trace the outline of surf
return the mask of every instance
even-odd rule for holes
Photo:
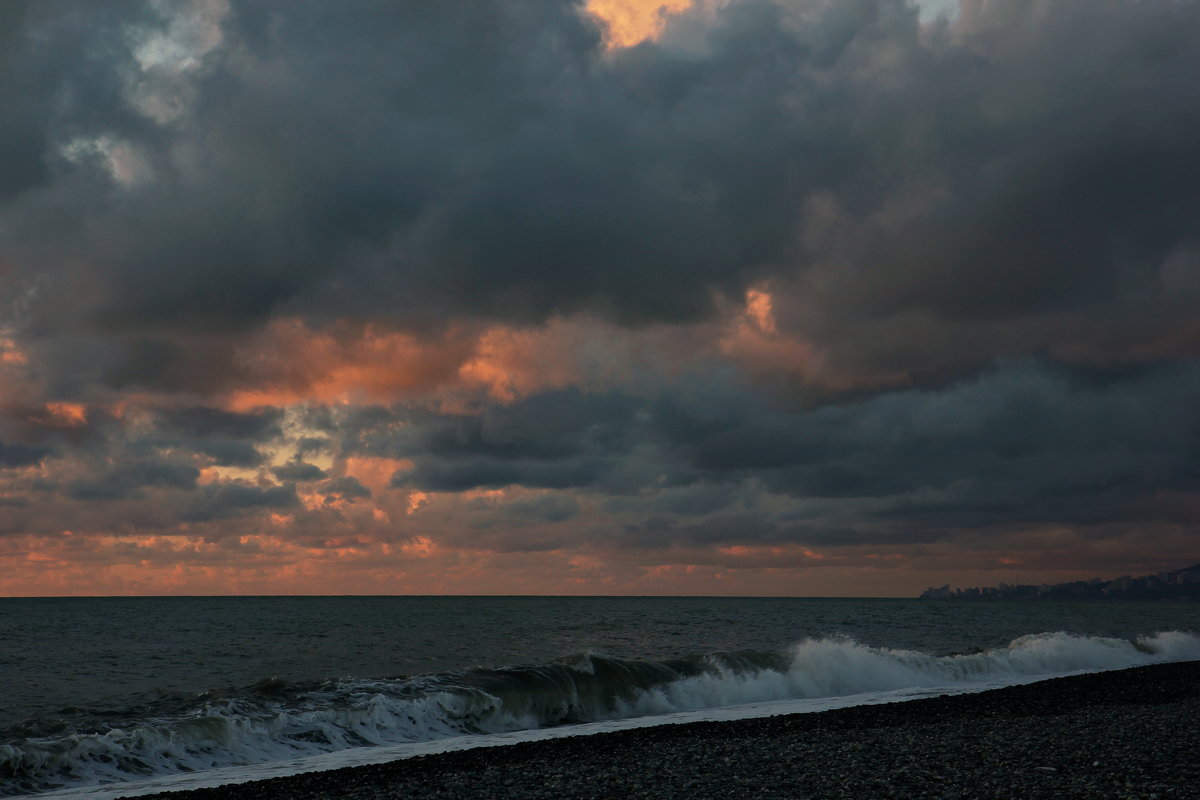
[[[175,699],[118,714],[119,722],[68,725],[66,730],[19,738],[7,731],[0,749],[0,793],[10,796],[281,762],[297,763],[340,754],[452,741],[463,742],[583,726],[626,727],[631,719],[656,724],[681,718],[710,718],[721,709],[796,710],[915,697],[928,693],[969,691],[1082,672],[1094,672],[1171,661],[1200,660],[1200,636],[1171,630],[1129,639],[1050,632],[1017,637],[1005,646],[975,652],[938,655],[912,650],[871,646],[848,637],[807,638],[785,650],[712,653],[659,661],[614,658],[599,652],[584,652],[548,663],[373,679],[347,677],[295,686],[271,678],[225,696],[201,695],[186,705]]]

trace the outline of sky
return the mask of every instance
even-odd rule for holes
[[[912,596],[928,586],[1045,583],[1173,570],[1200,561],[1200,251],[1200,0],[476,0],[466,3],[294,0],[8,0],[0,5],[0,527],[0,594],[540,594]]]

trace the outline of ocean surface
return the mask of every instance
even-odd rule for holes
[[[1200,604],[737,598],[350,597],[261,597],[253,598],[124,598],[0,599],[0,796],[47,793],[98,798],[177,785],[183,788],[470,746],[694,719],[736,718],[969,691],[1085,671],[1100,671],[1165,661],[1200,659]]]

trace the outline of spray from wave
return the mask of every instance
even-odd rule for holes
[[[186,704],[165,703],[122,713],[118,722],[46,721],[3,732],[0,747],[0,794],[17,795],[71,786],[133,780],[144,777],[298,758],[357,747],[424,741],[468,734],[491,733],[779,700],[833,697],[908,688],[969,685],[1007,677],[1046,677],[1084,671],[1100,671],[1162,662],[1200,659],[1200,637],[1189,633],[1164,632],[1131,640],[1053,633],[1023,636],[1002,648],[949,656],[873,647],[845,638],[808,639],[783,652],[720,653],[666,661],[623,660],[589,653],[547,664],[390,679],[342,679],[300,686],[269,680],[224,697],[201,696]]]

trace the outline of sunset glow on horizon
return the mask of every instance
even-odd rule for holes
[[[1200,502],[1200,171],[1200,108],[1186,80],[1199,66],[1200,3],[769,0],[488,0],[467,13],[448,4],[218,0],[112,5],[68,1],[0,10],[0,93],[11,105],[0,191],[0,595],[343,594],[536,594],[912,596],[927,586],[1060,581],[1172,570],[1196,562]]]

